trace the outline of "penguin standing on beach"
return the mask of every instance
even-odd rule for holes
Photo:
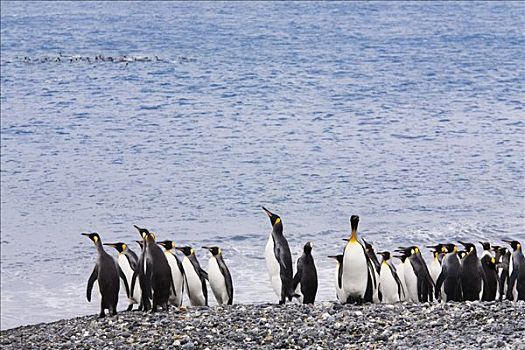
[[[328,256],[328,257],[336,260],[337,264],[335,272],[335,284],[336,294],[337,300],[341,303],[346,303],[347,298],[342,287],[342,276],[343,258],[343,254],[339,254],[339,255],[332,256]]]
[[[366,253],[373,264],[376,270],[377,274],[379,274],[381,267],[381,265],[378,259],[374,249],[371,243],[368,243],[365,239],[361,238],[364,244]]]
[[[468,301],[473,301],[480,300],[482,296],[484,280],[485,279],[481,263],[477,255],[477,252],[474,244],[457,241],[465,247],[466,254],[462,260],[460,275],[460,277],[463,300]]]
[[[498,288],[496,298],[497,300],[502,301],[503,297],[506,296],[508,284],[509,271],[509,267],[511,254],[507,248],[498,246],[493,246],[492,249],[495,250],[495,257],[498,276]]]
[[[400,263],[396,265],[395,264],[396,271],[400,281],[403,291],[400,301],[410,301],[411,299],[408,295],[408,290],[405,278],[405,267],[409,267],[405,264],[409,263],[407,261],[407,257],[403,254],[399,255],[393,255],[393,257],[400,259]],[[414,273],[413,278],[415,281],[417,278]],[[416,289],[415,296],[417,296],[417,291]],[[416,281],[414,284],[417,285]]]
[[[390,252],[387,251],[383,252],[378,252],[383,258],[381,265],[379,276],[379,290],[381,293],[382,298],[381,303],[396,303],[402,300],[404,292],[401,282],[398,276],[395,268],[390,262],[391,257]]]
[[[441,264],[439,260],[439,256],[442,252],[435,250],[432,253],[433,257],[432,261],[428,267],[429,272],[434,284],[436,283],[440,273],[442,269]]]
[[[458,254],[458,247],[454,244],[446,244],[447,253],[443,259],[442,264],[442,270],[437,280],[435,289],[436,297],[444,301],[461,301],[462,299],[460,275],[461,271],[461,263]]]
[[[525,257],[522,251],[521,243],[515,240],[512,241],[508,240],[503,241],[507,243],[513,248],[513,252],[510,258],[509,265],[509,274],[507,294],[507,299],[515,301],[520,300],[525,300]]]
[[[375,278],[376,270],[366,252],[364,247],[358,240],[357,231],[359,220],[359,216],[353,214],[350,219],[351,229],[351,235],[345,247],[343,255],[343,269],[342,282],[344,293],[348,296],[346,303],[356,303],[360,304],[364,302],[368,302],[372,303],[374,298],[374,294],[377,294],[377,282]]]
[[[405,261],[405,267],[404,271],[406,284],[408,289],[407,294],[410,300],[414,302],[422,302],[433,301],[433,296],[434,284],[430,275],[427,265],[422,256],[420,250],[417,246],[411,246],[409,247],[401,247],[397,251],[402,253],[407,257],[408,265]],[[414,276],[417,278],[414,280]]]
[[[224,261],[222,254],[222,250],[218,246],[207,247],[205,246],[201,248],[207,249],[210,253],[210,257],[208,265],[208,277],[211,288],[218,304],[220,305],[224,304],[231,305],[233,304],[233,287],[232,278],[229,270]]]
[[[311,242],[307,242],[304,246],[302,256],[297,261],[296,273],[293,280],[293,288],[296,294],[301,296],[298,298],[305,304],[314,304],[318,286],[318,281],[316,268],[313,256],[311,254],[313,246]]]
[[[98,256],[96,264],[88,280],[86,297],[89,303],[91,300],[91,293],[95,281],[98,281],[98,284],[101,297],[101,309],[99,317],[105,317],[105,308],[109,311],[111,315],[117,315],[117,310],[118,296],[120,284],[119,277],[120,275],[118,266],[115,260],[104,249],[100,237],[98,233],[82,233],[82,235],[87,236],[96,245]]]
[[[208,295],[206,281],[208,278],[208,274],[202,269],[196,256],[193,248],[189,246],[175,248],[180,251],[185,255],[182,262],[184,269],[186,288],[191,305],[196,306],[208,306]]]
[[[141,254],[138,261],[137,267],[133,274],[131,287],[132,295],[135,298],[134,291],[138,282],[141,292],[141,308],[143,311],[147,311],[151,309],[151,283],[150,278],[147,278],[146,271],[146,250],[145,239],[148,234],[149,236],[149,230],[133,225],[139,232],[139,233],[143,239],[142,241],[137,241],[141,248]]]
[[[172,249],[175,248],[175,242],[168,240],[163,241],[157,243],[165,248],[165,255],[167,260],[170,267],[173,283],[173,287],[170,292],[169,301],[170,305],[173,305],[179,307],[182,305],[184,288],[184,269],[182,263],[178,257],[172,252]]]
[[[279,304],[284,304],[287,297],[290,302],[294,296],[293,287],[293,272],[291,254],[288,243],[283,234],[283,224],[281,218],[263,207],[262,208],[270,219],[272,229],[265,250],[265,259],[273,289],[279,298]]]
[[[123,273],[123,282],[129,286],[133,285],[132,284],[132,279],[133,275],[137,268],[138,262],[138,257],[126,244],[122,242],[116,243],[104,243],[104,245],[113,247],[117,250],[118,254],[117,262],[120,269]],[[134,286],[135,290],[134,289],[133,294],[130,289],[126,289],[127,293],[128,301],[128,307],[127,311],[131,311],[134,304],[139,304],[139,308],[140,310],[141,298],[141,293],[140,286],[137,282]]]
[[[483,246],[483,250],[482,255],[480,260],[483,271],[485,278],[485,282],[483,290],[482,301],[491,301],[495,300],[498,288],[498,276],[495,257],[493,257],[491,250],[491,246],[489,242],[478,242]]]
[[[171,290],[175,290],[173,283],[170,267],[166,257],[161,248],[157,245],[154,233],[148,231],[146,233],[136,226],[143,237],[144,244],[143,255],[143,266],[139,266],[139,270],[143,269],[144,284],[148,290],[148,294],[151,295],[152,303],[151,312],[156,312],[159,305],[164,311],[168,311],[168,302]]]

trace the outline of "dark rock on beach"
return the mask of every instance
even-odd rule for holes
[[[136,311],[120,313],[116,316],[100,319],[95,316],[89,316],[43,324],[32,325],[1,331],[0,344],[2,349],[184,349],[237,349],[241,348],[282,349],[426,349],[434,348],[453,349],[525,349],[525,303],[495,302],[484,303],[410,304],[384,305],[379,304],[358,306],[322,302],[313,306],[296,304],[281,306],[264,304],[185,308],[179,309],[171,308],[169,312],[145,313]]]

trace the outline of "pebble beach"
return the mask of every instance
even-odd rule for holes
[[[20,327],[1,331],[0,342],[2,349],[238,349],[433,349],[525,349],[525,303],[497,302],[480,303],[412,304],[406,303],[391,305],[371,304],[359,306],[325,302],[321,302],[314,305],[290,304],[282,306],[269,304],[204,307],[172,308],[167,312],[145,313],[137,311],[121,312],[115,317],[99,318],[95,315]]]

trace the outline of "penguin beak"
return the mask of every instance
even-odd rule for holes
[[[502,241],[506,243],[511,244],[512,242],[513,241],[509,240],[502,239]]]
[[[89,233],[81,233],[81,235],[85,236],[89,236],[91,234]]]
[[[183,247],[176,247],[174,248],[180,251],[184,250],[181,248]]]
[[[343,238],[342,240],[346,242],[350,241],[349,240],[348,238]]]
[[[116,244],[114,243],[103,243],[103,245],[109,246],[116,247]]]
[[[466,243],[461,241],[459,241],[457,242],[464,246],[466,246]]]
[[[337,259],[337,256],[327,256],[328,258]]]
[[[274,213],[272,213],[264,207],[261,208],[265,211],[265,213],[271,218],[273,214]]]
[[[203,250],[204,249],[210,250],[210,248],[206,246],[202,246]]]

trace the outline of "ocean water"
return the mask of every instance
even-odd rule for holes
[[[360,236],[374,243],[379,251],[403,245],[486,239],[499,244],[502,237],[525,240],[525,110],[525,6],[523,2],[314,3],[100,2],[1,2],[1,328],[98,313],[98,302],[85,301],[86,282],[95,261],[95,248],[80,232],[97,231],[105,242],[124,241],[137,251],[135,224],[155,230],[159,239],[173,239],[180,245],[220,245],[233,276],[236,303],[277,302],[267,277],[263,251],[271,228],[261,204],[281,215],[294,260],[300,256],[305,241],[313,241],[320,282],[318,300],[334,300],[334,262],[325,256],[340,252],[349,233],[348,216],[361,215]],[[148,61],[113,62],[94,60],[98,55],[126,58],[151,57]],[[207,267],[206,251],[197,248],[201,264]],[[126,307],[123,291],[119,309]]]

